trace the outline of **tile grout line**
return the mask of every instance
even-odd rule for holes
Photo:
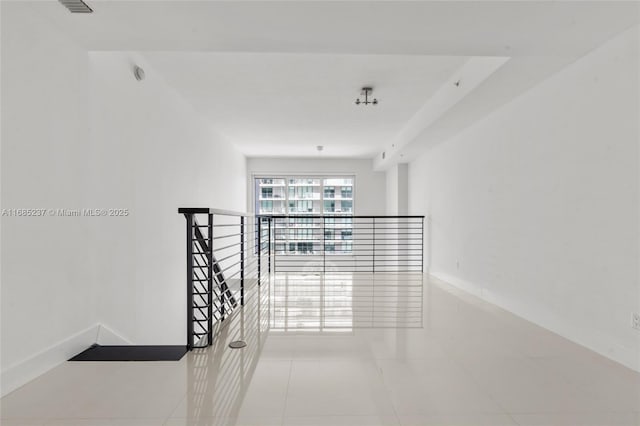
[[[517,426],[519,423],[515,421],[505,408],[488,389],[487,390],[470,371],[466,365],[462,362],[444,346],[442,348],[448,356],[448,360],[449,359],[463,371],[467,374],[471,381],[475,384],[478,389],[483,391],[489,398],[493,402],[502,410],[502,414],[506,415],[509,419],[510,418]]]
[[[520,423],[516,421],[516,419],[511,415],[513,414],[506,412],[508,413],[505,413],[509,419],[511,419],[515,425],[520,425]]]
[[[392,398],[392,392],[388,385],[384,379],[384,376],[382,372],[382,368],[378,365],[378,360],[374,358],[373,363],[376,368],[376,371],[383,386],[384,390],[387,395],[390,404],[393,410],[394,415],[398,426],[402,426],[402,424],[395,405]]]
[[[290,363],[289,374],[288,376],[285,394],[285,401],[284,401],[282,413],[281,418],[281,426],[284,426],[285,420],[285,415],[288,401],[290,384],[292,372],[293,364],[293,358],[289,361]]]
[[[188,390],[189,392],[188,388],[187,391],[183,397],[179,399],[178,403],[175,406],[164,420],[162,424],[165,425],[171,420],[174,419],[173,414],[175,413],[182,403],[182,402],[188,398]]]

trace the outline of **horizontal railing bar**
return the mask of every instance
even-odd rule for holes
[[[332,310],[337,311],[353,308],[357,308],[358,311],[373,307],[379,307],[380,309],[389,308],[398,308],[397,304],[402,302],[403,310],[408,308],[408,312],[415,308],[421,307],[422,301],[421,293],[417,293],[413,296],[403,299],[395,299],[388,295],[376,296],[377,300],[371,300],[371,296],[350,300],[351,305],[340,306],[335,304],[333,300],[322,299],[325,295],[322,293],[304,293],[303,296],[312,300],[307,300],[298,302],[286,301],[284,294],[281,299],[274,299],[273,302],[280,305],[284,304],[290,306],[302,305],[300,306],[319,305],[324,304],[324,309],[330,311]],[[327,297],[337,297],[340,295],[327,295]]]
[[[240,270],[237,271],[233,274],[225,278],[228,280],[234,277],[240,273],[242,271]]]
[[[255,217],[256,215],[251,213],[245,212],[240,212],[229,210],[217,209],[202,207],[190,208],[184,207],[178,209],[178,213],[183,214],[209,214],[227,216],[246,216]]]
[[[399,258],[401,259],[382,259],[378,262],[376,259],[375,263],[387,262],[396,262],[400,263],[411,262],[421,262],[421,259]],[[332,258],[331,262],[344,262],[357,263],[357,259],[347,259],[336,256]],[[289,259],[280,261],[280,258],[275,260],[280,264],[285,264],[289,263],[302,262],[306,260],[300,259]],[[362,256],[363,260],[367,262],[367,264],[371,264],[374,260],[369,259],[369,257]],[[319,259],[318,262],[319,262],[323,259]]]
[[[337,252],[345,251],[350,253],[353,252],[370,252],[374,251],[379,252],[395,250],[408,252],[411,251],[420,251],[422,244],[416,243],[410,244],[385,244],[384,247],[394,247],[392,248],[383,248],[366,244],[355,244],[351,247],[341,247],[338,243],[333,249]],[[307,249],[307,251],[316,251],[322,253],[323,249],[322,244],[318,242],[318,245]],[[277,254],[284,254],[283,251],[297,251],[297,249],[292,250],[288,250],[288,248],[276,247]],[[331,247],[328,244],[325,246],[327,254],[332,253]],[[309,241],[298,240],[297,242],[304,243]]]
[[[363,258],[359,260],[343,259],[337,257],[330,260],[332,261],[327,260],[326,263],[342,264],[367,265],[372,265],[374,262],[373,258]],[[376,259],[374,264],[379,265],[388,264],[389,262],[404,263],[421,263],[421,259],[386,259],[378,261]],[[307,261],[290,259],[292,260],[287,261],[283,261],[277,260],[277,265],[290,265],[302,263],[313,265],[314,263]],[[314,264],[318,265],[322,263],[321,259],[317,261]]]
[[[279,272],[284,271],[285,268],[295,268],[294,272],[298,271],[302,273],[332,272],[336,273],[353,272],[372,272],[372,268],[374,265],[370,263],[366,264],[347,264],[343,263],[337,264],[318,264],[312,265],[292,263],[290,264],[283,264],[277,263],[277,270]],[[382,272],[382,268],[395,268],[406,269],[419,268],[422,266],[416,263],[412,264],[402,264],[386,263],[384,264],[376,264],[375,267],[376,272]]]
[[[259,260],[258,257],[253,257],[252,259],[251,257],[249,261],[245,260],[245,269],[249,266],[254,265],[252,264],[257,264],[258,260]]]
[[[373,255],[372,250],[361,249],[357,250],[342,249],[336,248],[336,251],[327,251],[326,255],[346,257],[351,256],[356,257]],[[312,257],[316,256],[321,258],[323,255],[323,250],[317,250],[304,252],[303,250],[297,251],[285,251],[278,249],[276,252],[278,257],[297,257],[301,256]],[[401,256],[420,256],[420,253],[412,253],[406,252],[399,255]],[[417,250],[415,249],[411,249],[403,248],[403,250]]]
[[[314,222],[284,222],[272,222],[272,229],[282,229],[287,227],[294,228],[320,228],[324,227],[328,229],[339,228],[343,227],[348,228],[355,227],[361,229],[395,229],[399,226],[410,230],[423,228],[425,226],[420,222],[388,222],[384,223],[364,222]],[[264,223],[262,226],[265,227]]]
[[[374,264],[370,263],[371,262],[358,264],[350,263],[334,263],[325,265],[320,262],[315,264],[285,263],[277,263],[277,271],[280,272],[282,268],[300,268],[302,264],[309,272],[316,271],[317,273],[317,268],[326,268],[328,272],[338,272],[345,268],[361,269],[370,270]],[[393,267],[404,268],[409,268],[420,267],[421,263],[412,263],[410,264],[404,262],[400,263],[375,263],[376,268],[389,268]]]
[[[242,233],[236,233],[234,234],[230,234],[218,236],[214,236],[212,239],[214,240],[218,240],[231,237],[235,237],[243,235]]]
[[[291,219],[302,218],[306,219],[313,218],[320,218],[353,219],[363,218],[372,219],[398,219],[402,218],[407,219],[423,219],[426,217],[423,215],[388,215],[351,215],[348,213],[343,213],[341,214],[319,214],[311,214],[273,215],[257,215],[257,217],[264,217],[274,219]]]
[[[386,272],[391,273],[396,273],[421,272],[421,270],[418,266],[416,269],[405,269],[389,270],[379,271],[377,269],[374,273]],[[279,267],[277,272],[299,272],[299,269],[286,269],[286,267]],[[347,269],[340,271],[345,273],[352,272],[354,273],[359,272],[367,272],[371,273],[373,271],[369,268],[368,270],[347,270]],[[322,271],[317,271],[320,272]]]
[[[214,248],[214,252],[216,251],[220,251],[236,246],[238,246],[243,243],[242,242],[238,242],[236,243],[222,247],[218,248]]]
[[[312,235],[300,233],[291,233],[287,235],[276,235],[274,239],[275,241],[296,240],[313,241],[320,242],[324,241],[331,242],[367,242],[372,245],[374,241],[380,241],[384,242],[389,241],[414,241],[421,240],[420,234],[416,233],[403,235],[387,234],[380,235],[372,233],[370,234],[357,234],[350,238],[344,238],[340,235],[336,235],[332,237],[328,237],[324,238],[320,235]]]
[[[227,271],[231,268],[240,264],[241,262],[242,264],[242,260],[240,260],[232,264],[230,264],[226,266],[222,269],[221,269],[219,273],[223,273]],[[239,255],[239,253],[236,253],[236,255]],[[226,277],[227,279],[230,277]]]
[[[381,303],[392,303],[386,300],[392,299],[394,304],[396,300],[406,302],[421,301],[421,285],[414,285],[412,292],[402,295],[396,296],[398,288],[405,288],[401,286],[392,287],[393,292],[384,292],[385,286],[381,286],[375,287],[370,284],[367,288],[370,292],[356,295],[349,295],[349,300],[359,304],[373,299],[376,304]],[[340,297],[345,295],[343,291],[335,291],[332,289],[317,289],[320,285],[317,282],[310,285],[300,287],[289,283],[288,288],[289,290],[294,289],[302,295],[306,297],[318,297],[324,295],[334,297]],[[275,301],[280,301],[287,297],[288,290],[278,290],[276,289],[273,295]],[[281,286],[284,283],[276,283]],[[308,303],[306,299],[302,303]],[[335,303],[340,302],[336,300]],[[291,300],[289,303],[293,303]]]
[[[402,250],[417,250],[419,249],[409,247],[420,247],[424,244],[420,243],[412,243],[394,244],[382,243],[380,244],[376,244],[375,248],[388,247],[390,248],[384,250],[404,249]],[[359,245],[357,249],[349,248],[342,248],[336,247],[336,251],[343,251],[347,252],[358,251],[370,251],[367,247],[371,247],[371,250],[375,250],[373,245]],[[282,243],[279,242],[275,248],[278,254],[286,254],[282,251],[289,251],[285,248],[279,247]],[[317,251],[321,248],[321,244],[319,242],[320,247],[308,249],[311,251]],[[312,242],[308,241],[298,240],[295,242]]]
[[[217,259],[218,264],[229,259],[233,257],[238,256],[242,253],[238,251],[239,252],[235,252],[229,255],[219,259]]]
[[[333,223],[329,224],[317,223],[297,223],[275,222],[272,225],[272,230],[279,231],[285,229],[311,229],[318,230],[322,229],[333,230],[344,229],[348,230],[351,229],[364,231],[365,230],[397,230],[397,226],[382,226],[379,224],[354,222],[356,223]],[[412,224],[390,223],[388,225],[404,225],[405,227],[400,230],[419,231],[423,228],[422,224],[415,224],[415,226],[406,226]]]
[[[415,236],[422,235],[422,232],[396,233],[363,232],[358,230],[354,230],[344,236],[352,236],[352,239],[357,239],[357,237],[370,236],[375,236],[376,239],[394,237]],[[317,228],[317,232],[296,232],[299,231],[309,231],[309,229],[301,228],[302,229],[283,228],[283,232],[276,232],[275,237],[284,236],[288,236],[292,237],[297,236],[302,236],[323,239],[323,233],[321,228]],[[342,232],[331,232],[336,236],[342,237]],[[328,229],[324,229],[324,234],[329,234]],[[326,239],[335,239],[328,236]]]
[[[422,309],[421,305],[415,306],[411,308],[407,311],[403,310],[395,310],[391,307],[376,309],[378,307],[373,305],[371,306],[361,306],[358,312],[353,314],[355,318],[364,314],[375,312],[379,314],[379,318],[388,317],[411,318],[421,313]],[[324,305],[322,309],[323,314],[311,315],[306,317],[294,315],[292,314],[279,316],[280,318],[295,317],[300,319],[305,318],[311,319],[312,318],[324,317],[328,320],[335,320],[351,318],[351,315],[345,314],[344,309],[336,308],[332,308]],[[289,304],[285,308],[297,308],[297,306]],[[328,313],[330,317],[325,317]]]

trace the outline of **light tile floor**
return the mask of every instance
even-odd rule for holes
[[[420,276],[378,274],[307,276],[289,274],[248,292],[247,307],[222,329],[214,347],[193,351],[178,362],[128,363],[67,362],[1,399],[0,425],[122,426],[183,425],[276,425],[299,426],[324,425],[365,426],[388,425],[640,425],[640,375],[577,345],[480,300],[440,283],[422,282]],[[227,349],[229,340],[245,339],[249,346],[240,350]]]

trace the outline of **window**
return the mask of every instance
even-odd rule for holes
[[[274,231],[276,241],[275,248],[278,253],[295,255],[310,254],[321,254],[324,247],[325,252],[338,255],[351,253],[352,226],[354,177],[279,176],[281,177],[260,177],[255,179],[255,188],[256,210],[258,214],[277,215],[308,215],[309,217],[290,218],[286,221],[280,223],[280,227]],[[332,215],[323,220],[316,217],[322,215]]]
[[[324,212],[327,213],[331,213],[336,211],[335,208],[335,201],[324,201]]]
[[[335,187],[331,187],[333,186],[329,187],[325,187],[324,190],[324,198],[326,199],[331,198],[335,198]]]
[[[264,188],[261,188],[261,198],[273,198],[273,188],[266,187],[262,187]]]
[[[289,213],[314,213],[314,206],[313,201],[305,200],[289,200]]]
[[[262,178],[255,181],[256,207],[256,211],[260,212],[263,214],[286,214],[285,180],[281,178]]]
[[[297,244],[298,252],[302,254],[312,253],[313,249],[313,243],[309,242],[298,242]]]

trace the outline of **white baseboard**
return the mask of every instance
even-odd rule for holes
[[[640,372],[640,362],[637,352],[631,348],[623,346],[604,335],[586,334],[581,330],[554,314],[541,307],[515,300],[510,299],[489,291],[483,286],[443,273],[431,271],[429,277],[460,290],[464,291],[537,325],[633,370]]]
[[[23,361],[9,367],[0,373],[0,397],[4,396],[16,389],[66,361],[95,343],[110,345],[131,344],[129,341],[102,324],[96,324],[59,342]]]

